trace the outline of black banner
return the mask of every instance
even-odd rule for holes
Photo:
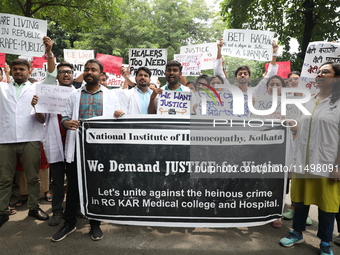
[[[261,225],[280,217],[284,203],[286,164],[286,129],[278,125],[264,125],[256,127],[241,124],[233,126],[214,125],[214,120],[191,120],[187,118],[164,118],[148,115],[147,118],[125,118],[114,120],[96,118],[82,122],[78,139],[78,172],[79,176],[81,205],[83,213],[89,218],[123,224],[158,226],[203,227],[236,227]]]

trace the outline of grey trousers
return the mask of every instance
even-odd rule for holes
[[[17,155],[20,155],[20,159],[24,168],[25,174],[27,179],[28,191],[28,208],[33,209],[39,206],[40,180],[38,175],[38,171],[40,163],[40,142],[37,141],[33,142],[14,143],[8,144],[0,144],[0,214],[9,214],[8,206],[12,189],[12,184],[16,169]]]

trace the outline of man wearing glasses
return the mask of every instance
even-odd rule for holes
[[[61,114],[57,114],[49,113],[45,114],[41,113],[35,113],[36,117],[41,123],[45,123],[44,135],[43,136],[43,141],[45,152],[48,162],[50,165],[50,170],[52,178],[52,190],[53,194],[52,203],[52,209],[53,215],[50,219],[48,224],[51,226],[55,226],[59,225],[63,218],[63,213],[64,209],[62,205],[64,198],[64,179],[66,168],[66,164],[64,158],[64,150],[66,135],[66,130],[61,125]],[[52,51],[53,41],[48,37],[44,37],[43,41],[45,45],[48,64],[47,67],[48,70],[46,78],[42,83],[47,84],[56,85],[57,80],[59,86],[71,87],[74,89],[73,69],[73,65],[67,62],[61,62],[55,69],[55,63]],[[34,96],[31,103],[34,108],[38,101],[38,96]]]

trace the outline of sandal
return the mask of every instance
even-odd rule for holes
[[[270,223],[272,227],[277,228],[281,228],[282,227],[282,223],[280,219],[278,219]]]
[[[52,202],[53,197],[50,193],[49,191],[44,193],[45,195],[45,200],[48,202]]]
[[[22,196],[14,205],[15,207],[19,207],[26,204],[28,200],[28,196]]]

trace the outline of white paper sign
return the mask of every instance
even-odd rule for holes
[[[30,76],[30,77],[35,79],[39,82],[42,82],[46,77],[47,63],[44,63],[44,68],[34,68]]]
[[[130,71],[131,75],[135,76],[138,68],[144,66],[150,69],[151,73],[152,76],[165,77],[165,66],[167,62],[167,49],[153,49],[139,48],[135,48],[133,49],[129,49],[129,61]]]
[[[37,84],[36,88],[36,92],[38,97],[38,102],[35,107],[37,113],[54,113],[59,114],[63,113],[69,94],[73,91],[73,87],[59,86],[53,85]]]
[[[120,75],[118,75],[106,73],[108,77],[109,77],[107,81],[107,85],[111,87],[121,87],[122,82],[123,83],[125,79]]]
[[[207,89],[200,89],[196,94],[195,100],[195,104],[197,104],[197,108],[195,110],[195,115],[219,116],[226,118],[241,118],[248,117],[249,115],[248,102],[248,98],[247,94],[244,94],[244,114],[238,115],[233,114],[233,97],[231,93],[228,89],[223,89],[223,91],[217,91],[216,90],[217,94],[211,90]]]
[[[199,76],[200,74],[201,54],[175,54],[173,59],[181,63],[183,67],[182,71],[182,75],[185,76]]]
[[[222,49],[222,54],[235,57],[255,60],[266,61],[270,61],[272,58],[272,45],[274,37],[274,32],[266,31],[251,30],[233,29],[226,29],[223,36],[224,42],[224,46]]]
[[[329,61],[340,63],[340,43],[320,42],[311,42],[308,46],[305,57],[301,74],[299,85],[300,88],[307,88],[311,90],[311,94],[315,94],[318,90],[315,82],[316,74],[320,67],[322,63]]]
[[[64,49],[64,60],[71,63],[78,64],[85,64],[87,60],[92,59],[94,59],[94,51],[92,50],[80,50],[68,49]]]
[[[201,63],[200,67],[202,71],[203,70],[213,69],[213,61],[216,60],[217,54],[217,43],[208,43],[206,44],[199,44],[195,45],[181,46],[180,50],[180,54],[200,54],[201,56]]]
[[[274,110],[271,114],[265,115],[257,115],[252,113],[249,115],[253,118],[260,119],[278,119],[282,120],[287,119],[292,119],[296,120],[300,112],[299,108],[295,105],[290,104],[286,106],[286,115],[282,115],[281,112],[281,95],[276,98],[278,99],[277,104]],[[273,97],[270,95],[257,95],[259,96],[255,96],[254,101],[255,101],[254,108],[261,111],[268,110],[272,108],[273,104]],[[293,97],[289,97],[287,98],[291,98]]]
[[[176,91],[166,91],[164,90],[159,96],[157,108],[157,114],[162,115],[190,115],[190,104],[191,94],[190,92]]]
[[[44,55],[45,51],[45,47],[43,43],[43,38],[47,33],[47,21],[20,16],[2,13],[0,13],[0,52],[5,53],[18,55],[33,56],[40,57]]]

